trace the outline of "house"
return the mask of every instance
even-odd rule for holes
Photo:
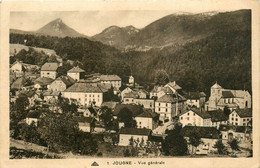
[[[142,106],[134,104],[117,104],[115,107],[114,112],[113,110],[113,115],[115,119],[116,119],[120,111],[125,108],[129,109],[132,113],[133,117],[135,117],[142,113],[143,111],[143,110]]]
[[[155,86],[154,87],[150,93],[150,97],[151,99],[156,98],[160,98],[165,95],[168,94],[173,94],[173,92],[169,87]]]
[[[12,65],[10,69],[13,71],[11,72],[14,72],[17,76],[21,76],[21,74],[23,74],[26,70],[26,69],[23,64],[23,62],[19,61],[15,61]]]
[[[70,87],[63,91],[62,92],[62,96],[69,99],[71,102],[74,101],[80,105],[85,106],[95,105],[100,107],[103,102],[103,93],[101,89],[96,85],[93,85],[89,83],[75,83]]]
[[[23,77],[21,77],[17,79],[12,83],[11,88],[11,89],[15,89],[19,90],[20,89],[26,85],[26,79]]]
[[[38,90],[47,90],[52,82],[55,81],[51,78],[45,77],[41,77],[37,78],[34,82],[34,88]]]
[[[133,141],[138,141],[140,142],[143,141],[145,145],[147,141],[148,141],[151,134],[151,129],[137,128],[121,128],[119,131],[119,146],[129,146],[130,144],[130,139],[133,139]]]
[[[158,126],[159,116],[160,115],[156,113],[151,111],[152,110],[145,110],[140,114],[135,117],[135,119],[137,124],[137,128],[145,128],[153,130],[154,129]]]
[[[29,125],[33,123],[36,125],[34,126],[37,126],[41,115],[41,112],[37,111],[30,110],[27,115],[26,118],[26,123]]]
[[[194,134],[195,134],[200,138],[202,142],[196,149],[195,154],[206,154],[214,152],[218,151],[216,150],[218,149],[214,148],[215,143],[218,141],[220,133],[215,127],[204,127],[190,126],[186,126],[182,128],[181,133],[189,143],[189,137]],[[194,152],[194,148],[188,143],[188,148],[190,152],[190,153]]]
[[[76,81],[80,81],[78,80],[83,79],[85,71],[77,66],[75,67],[74,67],[67,72],[67,76],[68,76],[75,80]]]
[[[55,92],[59,92],[63,91],[75,83],[75,80],[73,79],[69,76],[61,76],[59,77],[52,82],[49,86],[49,90],[51,90]]]
[[[48,77],[46,78],[56,79],[57,75],[57,70],[59,66],[59,64],[57,63],[45,63],[41,68],[41,77]]]
[[[186,104],[191,107],[194,106],[198,108],[202,107],[203,105],[203,108],[206,100],[206,94],[203,92],[189,92],[183,95],[186,99]]]
[[[154,111],[155,103],[154,99],[149,99],[139,98],[135,98],[134,100],[133,98],[134,104],[141,105],[146,109],[152,109],[150,110]]]
[[[220,125],[219,129],[221,133],[222,138],[223,140],[232,141],[234,139],[238,140],[240,142],[248,142],[252,140],[252,136],[251,138],[252,132],[252,128],[247,126],[242,126],[226,125]]]
[[[252,120],[252,110],[251,108],[247,108],[245,109],[235,109],[230,113],[229,118],[229,123],[232,125],[244,126],[248,126]]]
[[[78,122],[79,126],[79,129],[83,131],[84,132],[92,132],[94,130],[95,126],[95,119],[92,117],[86,117],[78,116],[74,116],[74,119]]]
[[[126,87],[125,89],[121,91],[121,98],[123,101],[125,94],[129,93],[133,91],[130,87]]]
[[[134,103],[134,99],[138,98],[138,94],[136,92],[132,91],[133,92],[125,93],[123,100],[122,104],[123,103],[124,104],[133,104]]]
[[[252,104],[251,103],[251,96],[249,92],[244,90],[235,90],[225,89],[221,87],[218,83],[215,83],[211,88],[211,94],[208,101],[205,104],[205,108],[209,111],[218,109],[222,109],[222,110],[226,107],[227,107],[231,110],[239,108],[242,109],[247,108],[251,108]]]
[[[172,92],[175,93],[179,90],[183,89],[178,85],[177,85],[176,81],[172,81],[174,82],[170,82],[163,87],[165,87],[171,89]]]
[[[59,96],[61,93],[62,92],[56,91],[44,91],[43,94],[45,102],[46,101],[50,101],[54,99],[56,99],[57,100]]]
[[[97,109],[96,109],[91,106],[89,107],[82,107],[78,108],[78,113],[81,113],[83,115],[81,116],[88,117],[95,117],[96,116],[98,112]]]
[[[139,89],[134,91],[138,92],[137,93],[139,98],[143,99],[147,99],[145,98],[149,97],[148,94],[148,92],[143,89]]]
[[[176,116],[184,111],[184,105],[185,99],[184,99],[178,95],[175,95],[167,94],[159,98],[155,101],[155,112],[159,114],[160,114],[160,120],[164,122],[166,120],[170,120],[170,121]]]
[[[17,96],[22,97],[27,97],[29,101],[29,105],[32,106],[36,105],[35,104],[35,101],[38,101],[36,100],[40,101],[40,94],[34,91],[30,90],[24,90],[18,93],[20,94]]]
[[[203,109],[195,108],[191,108],[187,110],[179,115],[179,122],[184,126],[188,125],[191,126],[210,126],[212,125],[211,120],[211,116],[208,112]]]
[[[207,112],[211,115],[211,118],[212,126],[216,127],[218,129],[220,125],[227,125],[228,123],[229,117],[225,114],[223,110],[219,109],[218,110],[210,111]]]
[[[118,90],[121,86],[121,83],[122,81],[120,77],[116,75],[101,75],[100,78],[100,82],[103,83],[108,83],[112,84],[112,86]]]
[[[108,102],[103,102],[101,106],[101,107],[105,107],[105,106],[109,108],[110,109],[114,110],[117,104],[119,104],[119,102],[110,101]]]

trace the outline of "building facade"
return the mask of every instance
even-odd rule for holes
[[[57,70],[59,66],[58,63],[45,63],[41,68],[41,77],[45,77],[49,78],[56,79],[57,75]]]

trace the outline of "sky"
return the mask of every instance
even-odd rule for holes
[[[115,25],[120,27],[124,27],[130,25],[131,25],[137,28],[142,28],[156,20],[173,13],[179,13],[179,11],[169,11],[166,10],[162,11],[82,11],[50,12],[10,12],[10,28],[28,31],[33,31],[37,30],[52,21],[58,18],[62,19],[63,23],[67,25],[80,33],[84,34],[88,36],[92,36],[101,32],[107,27]]]

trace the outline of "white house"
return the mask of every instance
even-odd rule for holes
[[[155,103],[154,99],[149,99],[139,98],[135,98],[134,100],[133,98],[134,104],[142,105],[145,109],[151,109],[153,112],[155,107]]]
[[[121,99],[123,100],[126,93],[129,93],[133,91],[131,88],[127,87],[125,89],[121,91]]]
[[[251,120],[252,122],[252,109],[247,108],[245,109],[236,109],[231,112],[229,116],[229,123],[232,125],[244,126],[248,126],[248,123],[249,125]]]
[[[41,113],[38,111],[29,111],[29,112],[26,117],[26,123],[29,125],[33,123],[34,123],[36,127],[38,124],[39,118],[40,120]]]
[[[121,87],[121,83],[122,81],[120,77],[116,75],[101,75],[100,78],[100,82],[103,83],[107,83],[112,84],[113,87],[117,89],[119,89]]]
[[[227,107],[231,110],[239,108],[242,109],[247,108],[251,108],[251,96],[249,92],[244,90],[235,90],[225,89],[221,87],[218,83],[215,83],[211,88],[211,94],[208,101],[205,104],[205,108],[209,111],[218,109],[222,109],[222,110],[226,107]]]
[[[136,128],[121,128],[119,131],[119,144],[117,145],[122,146],[129,146],[130,144],[130,140],[132,137],[133,141],[137,141],[141,142],[143,138],[143,143],[144,141],[145,145],[148,140],[151,133],[151,131],[150,129]]]
[[[37,78],[34,82],[34,88],[38,90],[47,90],[52,82],[53,82],[53,79],[52,78],[44,77],[41,77]]]
[[[148,110],[145,110],[145,111],[135,117],[136,122],[137,124],[137,128],[143,128],[152,129],[152,130],[156,128],[158,124],[159,118],[159,114],[152,112]]]
[[[25,68],[22,62],[21,61],[17,61],[13,63],[10,69],[13,70],[11,71],[17,73],[15,74],[24,73],[26,69]]]
[[[177,98],[175,95],[167,94],[159,98],[155,101],[155,112],[161,115],[159,117],[161,121],[170,120],[170,122],[173,118],[174,117],[183,112],[184,108],[184,105],[185,99],[182,98],[177,95]]]
[[[73,84],[75,83],[74,79],[73,79],[69,76],[61,76],[59,77],[52,82],[49,86],[49,90],[51,90],[55,92],[59,92],[63,91],[69,87]]]
[[[57,75],[57,70],[59,66],[59,64],[57,63],[45,63],[41,68],[41,77],[46,77],[54,79],[56,79]]]
[[[247,126],[242,126],[226,125],[220,125],[219,129],[221,133],[221,134],[223,140],[232,141],[234,139],[238,140],[240,142],[248,142],[252,140],[252,128]]]
[[[198,108],[202,107],[203,105],[203,108],[206,100],[206,94],[203,92],[189,92],[185,94],[184,95],[185,99],[186,97],[186,104],[191,107],[194,106]]]
[[[74,119],[78,122],[79,126],[79,129],[83,131],[84,132],[92,132],[94,130],[95,124],[95,119],[92,117],[87,117],[75,116]]]
[[[180,114],[179,117],[179,122],[182,123],[183,126],[189,125],[192,126],[212,126],[211,117],[211,115],[206,111],[202,109],[194,108],[192,108]]]
[[[85,72],[85,71],[77,66],[78,67],[74,67],[67,72],[67,75],[71,77],[73,79],[77,81],[78,81],[83,78],[83,76]]]
[[[218,141],[220,135],[220,131],[219,131],[214,127],[206,127],[188,126],[184,126],[186,127],[182,128],[181,133],[187,140],[189,143],[189,138],[192,134],[196,134],[201,140],[202,142],[197,148],[193,147],[188,143],[188,148],[190,153],[201,154],[207,154],[212,152],[216,152],[217,150],[218,149],[214,148],[215,143]]]
[[[62,96],[69,99],[71,101],[73,101],[79,104],[79,105],[88,106],[93,105],[97,106],[101,106],[101,105],[103,101],[103,93],[101,89],[98,86],[92,85],[89,83],[75,83],[75,84],[68,88],[62,92]]]
[[[229,117],[225,114],[223,110],[219,109],[218,110],[210,111],[207,112],[211,115],[211,118],[212,126],[216,127],[218,129],[220,125],[227,125],[228,123]]]

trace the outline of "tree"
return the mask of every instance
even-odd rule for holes
[[[169,76],[165,70],[161,69],[160,69],[156,71],[155,74],[154,81],[156,85],[164,85],[168,83],[169,81]]]
[[[226,149],[224,145],[225,144],[223,144],[221,139],[220,139],[214,144],[213,148],[217,148],[218,154],[225,154],[226,153]]]
[[[188,151],[187,143],[183,136],[182,137],[180,130],[181,132],[181,126],[180,126],[176,124],[174,129],[168,131],[168,135],[165,138],[165,139],[162,144],[162,149],[166,156],[167,155],[174,156],[178,156],[187,155]]]
[[[101,108],[101,115],[99,117],[101,120],[102,121],[104,122],[105,129],[108,130],[112,129],[113,127],[113,114],[111,110],[112,109],[110,109],[106,106],[102,107]]]
[[[124,152],[124,157],[130,157],[131,155],[129,149],[127,148]]]
[[[194,154],[193,146],[194,148],[195,146],[195,152],[197,148],[201,143],[202,143],[200,137],[195,133],[191,133],[189,137],[189,144],[192,145],[192,154]]]
[[[59,97],[58,101],[58,105],[61,109],[63,113],[70,113],[74,114],[72,113],[77,113],[77,110],[78,106],[74,103],[70,103],[69,99],[61,97]]]
[[[74,120],[72,115],[71,113],[61,114],[49,113],[45,113],[45,114],[40,123],[39,124],[39,129],[38,129],[42,139],[46,142],[49,148],[53,151],[61,151],[65,152],[72,151],[75,146],[75,142],[79,142],[77,140],[79,134],[79,130],[78,123]],[[91,145],[93,144],[88,144]]]
[[[234,149],[235,150],[239,150],[238,141],[235,139],[231,140],[233,141],[228,142],[228,143],[230,146],[233,152]]]
[[[40,135],[34,122],[29,125],[25,124],[21,125],[20,134],[21,137],[24,141],[38,144],[42,145],[46,145],[44,141],[40,138]]]
[[[121,109],[118,114],[118,120],[119,122],[123,122],[124,123],[124,127],[131,128],[135,128],[136,126],[136,122],[133,118],[133,114],[132,113],[129,109],[125,107],[126,108]]]

